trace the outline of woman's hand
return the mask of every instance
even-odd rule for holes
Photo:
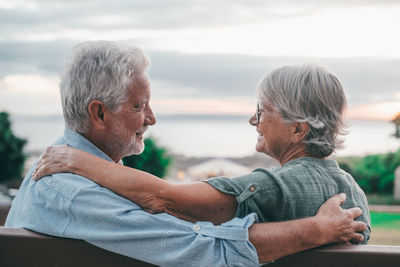
[[[71,147],[66,145],[60,146],[51,146],[47,147],[46,151],[42,154],[38,162],[34,173],[31,177],[36,181],[45,176],[50,175],[55,173],[68,172],[74,173],[76,164],[75,163],[78,159],[79,154],[77,150]]]

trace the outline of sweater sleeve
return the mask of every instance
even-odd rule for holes
[[[260,222],[278,221],[280,217],[280,213],[284,211],[283,207],[285,206],[284,195],[277,176],[271,171],[264,169],[256,169],[251,173],[241,176],[233,178],[221,177],[212,178],[204,181],[221,192],[235,196],[238,206],[235,216],[241,218],[251,213],[256,213]]]

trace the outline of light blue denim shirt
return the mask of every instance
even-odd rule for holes
[[[256,219],[256,215],[252,214],[242,219],[236,218],[219,226],[214,226],[209,222],[202,222],[192,223],[184,221],[165,213],[153,215],[144,211],[134,203],[83,177],[69,173],[60,173],[45,177],[37,182],[32,181],[31,176],[36,166],[36,162],[28,172],[13,203],[5,224],[6,227],[23,228],[46,234],[63,237],[82,239],[99,247],[124,255],[157,265],[168,266],[258,266],[258,258],[254,247],[248,240],[248,229]],[[63,136],[55,144],[66,144],[110,161],[111,159],[86,139],[74,131],[66,129]]]

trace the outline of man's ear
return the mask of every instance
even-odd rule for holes
[[[294,131],[292,137],[292,142],[295,143],[299,143],[304,140],[309,131],[309,126],[307,122],[295,122],[294,125]]]
[[[107,109],[101,100],[94,100],[89,103],[88,110],[90,116],[91,122],[94,127],[98,129],[103,129],[105,128],[104,119],[105,113]]]

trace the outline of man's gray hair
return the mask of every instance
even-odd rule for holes
[[[307,152],[316,156],[329,156],[337,149],[342,147],[343,141],[338,138],[338,135],[346,133],[343,114],[347,104],[346,97],[342,85],[336,76],[331,72],[323,67],[311,64],[296,66],[285,66],[277,69],[262,78],[258,86],[258,97],[262,106],[270,105],[275,111],[279,112],[283,119],[287,122],[307,122],[309,126],[309,131],[303,142],[306,146]]]
[[[134,84],[134,76],[139,76],[145,72],[149,64],[149,58],[138,47],[126,46],[119,43],[105,41],[89,41],[78,44],[74,47],[67,58],[65,64],[61,77],[60,90],[64,117],[67,127],[80,133],[86,133],[89,128],[89,116],[88,107],[90,102],[94,100],[101,100],[109,109],[117,111],[121,104],[128,100],[128,91]]]

